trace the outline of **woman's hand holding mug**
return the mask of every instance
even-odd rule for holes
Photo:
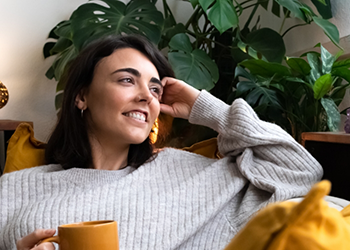
[[[56,230],[54,229],[38,229],[33,232],[25,236],[19,240],[17,242],[16,247],[17,245],[17,250],[54,250],[55,248],[52,243],[48,242],[38,245],[42,240],[46,238],[51,237],[55,234]]]

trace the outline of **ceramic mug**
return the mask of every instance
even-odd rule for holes
[[[119,245],[117,225],[116,221],[110,220],[105,220],[103,221],[92,221],[69,224],[58,226],[58,235],[43,240],[41,243],[46,242],[54,242],[58,244],[60,250],[115,250],[119,250]]]

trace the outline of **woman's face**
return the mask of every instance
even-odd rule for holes
[[[149,59],[140,52],[131,48],[123,48],[115,51],[109,56],[104,58],[96,65],[92,82],[82,99],[85,103],[86,110],[83,114],[87,116],[89,127],[89,132],[101,142],[114,143],[125,145],[136,144],[142,143],[148,137],[154,123],[160,111],[160,99],[162,94],[163,88],[156,68]]]

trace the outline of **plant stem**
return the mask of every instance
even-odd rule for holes
[[[300,26],[304,26],[308,24],[309,23],[305,23],[303,24],[298,24],[291,27],[286,30],[281,36],[284,37],[286,34],[288,32],[292,29]]]
[[[279,30],[279,34],[283,33],[282,32],[282,30],[288,15],[289,15],[290,11],[289,10],[285,13],[280,29]]]
[[[256,12],[259,5],[257,4],[255,4],[255,6],[250,15],[246,23],[245,24],[244,28],[242,29],[247,29],[253,17]]]
[[[192,22],[195,18],[201,8],[202,7],[198,7],[198,5],[195,10],[185,25],[185,28],[188,29],[188,28]]]

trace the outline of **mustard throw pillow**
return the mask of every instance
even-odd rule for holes
[[[350,249],[350,205],[346,207],[340,212],[334,208],[329,207],[327,203],[322,198],[329,193],[331,185],[329,181],[325,180],[315,185],[302,201],[299,203],[288,201],[269,205],[248,222],[246,226],[235,236],[225,250],[303,250],[346,250]]]
[[[45,146],[46,144],[34,138],[34,132],[32,127],[27,123],[21,123],[16,130],[10,139],[8,144],[6,160],[4,171],[4,173],[7,173],[19,170],[36,166],[44,165],[45,162],[44,155]]]

